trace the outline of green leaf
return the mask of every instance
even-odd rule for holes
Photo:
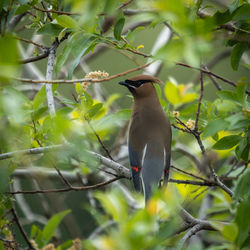
[[[76,83],[75,85],[75,89],[78,95],[80,95],[84,94],[84,90],[82,84],[80,83]]]
[[[57,23],[61,26],[65,28],[76,28],[78,27],[78,23],[71,17],[67,15],[60,15],[56,17]]]
[[[246,129],[249,125],[250,127],[250,119],[245,118],[245,119],[240,120],[237,122],[233,122],[228,128],[228,130],[233,130]]]
[[[37,110],[46,99],[46,89],[45,84],[44,87],[43,85],[37,93],[33,101],[33,107],[34,111]]]
[[[41,248],[46,244],[43,239],[43,234],[41,230],[35,225],[33,223],[31,230],[31,235],[30,237],[36,240],[34,241],[38,244],[39,248]]]
[[[228,6],[230,7],[228,7],[231,13],[234,11],[236,11],[234,10],[238,7],[240,0],[235,0]]]
[[[238,100],[243,104],[244,104],[245,100],[245,96],[246,96],[245,92],[246,88],[246,83],[244,83],[238,82],[237,84],[236,91]]]
[[[244,141],[247,143],[245,144],[246,146],[244,147],[243,145],[243,148],[240,153],[240,157],[243,161],[248,162],[249,158],[250,150],[250,144],[246,142],[246,141],[248,140]],[[240,146],[239,148],[241,149]]]
[[[243,53],[244,53],[244,52],[248,47],[248,43],[246,42],[240,42],[238,43],[234,46],[232,51],[231,54],[231,65],[233,69],[233,70],[237,71],[238,69],[239,63]]]
[[[216,25],[221,25],[226,23],[230,21],[232,17],[232,16],[229,10],[227,10],[224,12],[217,11],[213,16],[213,20],[214,19]]]
[[[48,109],[48,106],[44,106],[46,107],[42,107],[36,110],[32,115],[32,119],[35,121],[39,120],[42,116]]]
[[[63,49],[61,53],[59,54],[56,64],[55,71],[57,75],[58,73],[64,64],[68,57],[71,51],[71,50],[70,46],[68,46],[66,45]]]
[[[73,242],[72,240],[69,240],[65,242],[56,248],[56,250],[64,250],[71,249],[73,248],[69,248],[72,246]]]
[[[228,127],[229,123],[224,120],[220,118],[215,120],[214,120],[208,123],[208,124],[205,128],[202,134],[202,138],[206,138],[214,135],[218,132],[222,130],[223,130]]]
[[[90,39],[85,40],[83,44],[82,45],[82,50],[75,60],[73,62],[71,65],[71,66],[68,73],[68,78],[71,79],[73,74],[74,69],[77,67],[80,62],[80,61],[82,57],[83,56],[89,52],[93,47],[94,46],[97,44],[96,39],[93,37],[88,38]]]
[[[9,179],[10,174],[8,168],[4,166],[1,166],[0,171],[0,193],[4,193],[8,187]]]
[[[95,116],[100,110],[103,106],[103,103],[98,103],[94,105],[93,105],[89,111],[88,112],[89,117],[91,118]]]
[[[63,219],[65,216],[71,212],[71,210],[68,210],[61,212],[54,215],[48,222],[44,228],[42,232],[43,234],[43,238],[47,244],[54,235],[57,228],[59,224]]]
[[[19,66],[18,63],[18,58],[17,39],[15,39],[11,36],[7,34],[5,36],[1,36],[0,39],[0,77],[7,78],[14,77],[17,75]]]
[[[128,213],[127,209],[128,210],[127,204],[124,199],[124,198],[119,192],[115,190],[115,191],[107,193],[97,193],[95,196],[100,202],[106,211],[112,216],[114,220],[121,222],[123,222],[127,220]]]
[[[81,39],[79,38],[86,37],[86,33],[85,35],[82,31],[77,31],[79,32],[76,32],[72,35],[71,35],[69,39],[65,45],[62,51],[59,55],[57,60],[55,70],[57,74],[66,61],[70,53],[74,51],[76,46],[75,45],[75,44],[79,44],[79,46],[82,46],[82,43],[78,41]]]
[[[157,59],[165,60],[164,61],[164,62],[171,66],[172,64],[173,66],[173,62],[181,59],[185,51],[185,43],[181,39],[177,39],[173,40],[173,38],[171,41],[167,43],[158,50],[155,55]]]
[[[127,37],[125,38],[131,42],[133,42],[138,34],[141,30],[145,29],[145,28],[144,26],[140,26],[138,27],[131,31],[132,30],[128,30],[128,32],[123,36]]]
[[[216,93],[218,94],[217,95],[222,99],[230,100],[233,101],[237,101],[237,97],[236,93],[235,93],[231,91],[220,91]]]
[[[182,104],[194,101],[196,98],[197,100],[198,95],[195,93],[189,93],[185,94],[185,95],[181,97],[181,103],[184,103]]]
[[[236,224],[235,223],[231,223],[227,224],[221,222],[215,221],[211,221],[211,225],[216,229],[220,231],[225,238],[225,239],[229,241],[234,242],[237,236],[238,232],[238,228]]]
[[[122,30],[124,26],[125,22],[125,18],[123,17],[122,17],[115,23],[114,30],[114,37],[117,38],[115,39],[119,41],[121,38]]]
[[[228,130],[235,130],[239,129],[246,128],[250,125],[250,120],[246,118],[247,117],[243,115],[242,112],[238,112],[224,119],[231,124],[228,126]]]
[[[222,138],[213,145],[213,149],[221,150],[230,149],[239,143],[242,138],[240,135],[229,135],[231,136],[226,136]]]
[[[178,87],[173,83],[169,81],[168,81],[165,86],[164,88],[164,92],[166,97],[171,104],[174,105],[179,104],[179,103],[181,99]]]
[[[250,168],[248,168],[240,177],[237,181],[236,186],[234,193],[234,199],[237,200],[241,198],[242,199],[246,199],[249,195],[250,197]]]
[[[250,5],[248,4],[244,4],[242,5],[234,11],[233,16],[233,18],[231,19],[239,21],[240,20],[249,20],[250,14]]]
[[[86,104],[90,107],[91,105],[92,107],[93,102],[94,102],[91,96],[85,91],[83,91],[85,99]]]
[[[58,36],[62,30],[63,29],[60,25],[51,23],[47,23],[49,24],[45,24],[44,26],[37,30],[37,34],[41,34],[51,36]]]
[[[15,13],[15,15],[18,15],[23,13],[27,11],[31,8],[31,5],[29,4],[23,4],[21,5],[17,8],[17,9]]]
[[[247,238],[249,233],[250,227],[250,222],[249,224],[250,219],[249,215],[250,207],[250,196],[248,196],[248,198],[240,203],[240,205],[238,206],[235,218],[235,221],[238,226],[239,232],[236,240],[236,244],[240,247],[244,244],[244,242]],[[248,187],[249,189],[249,186]]]

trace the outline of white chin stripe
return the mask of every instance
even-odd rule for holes
[[[134,89],[136,89],[136,87],[131,85],[128,85],[128,87],[130,87]]]

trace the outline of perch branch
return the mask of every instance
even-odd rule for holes
[[[147,67],[154,62],[150,62],[150,63],[145,64],[135,68],[133,68],[124,72],[119,73],[106,78],[101,79],[81,78],[83,79],[66,80],[62,79],[56,80],[36,80],[21,78],[12,78],[14,79],[21,82],[32,83],[39,83],[58,84],[62,83],[67,84],[71,84],[80,82],[94,82],[92,83],[99,82],[103,82],[112,80],[119,77],[124,76],[133,72],[138,71]]]
[[[7,194],[15,195],[20,194],[31,194],[48,193],[57,193],[73,191],[82,191],[86,190],[95,189],[105,186],[122,178],[125,178],[120,176],[119,176],[104,182],[99,183],[94,185],[87,186],[83,186],[75,187],[71,186],[66,188],[59,189],[37,190],[17,191],[15,191],[7,192]]]

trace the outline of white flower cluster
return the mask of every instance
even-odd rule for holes
[[[195,128],[195,121],[191,119],[189,119],[186,124],[187,127],[192,130]]]
[[[179,112],[177,111],[173,111],[172,113],[174,117],[178,118],[179,116]]]
[[[88,72],[90,73],[86,74],[85,78],[88,79],[101,79],[106,78],[110,75],[107,72],[98,70],[99,71]],[[90,82],[83,82],[82,85],[83,89],[86,91],[90,84]]]

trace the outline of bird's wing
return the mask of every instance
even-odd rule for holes
[[[135,190],[139,192],[141,190],[140,177],[140,172],[142,167],[143,155],[143,146],[142,144],[139,148],[137,145],[136,149],[132,147],[131,143],[129,141],[128,145],[129,155],[131,171],[133,184],[134,184]]]
[[[152,142],[152,141],[147,144],[147,148],[145,154],[142,171],[142,178],[145,197],[146,201],[150,198],[152,191],[153,186],[157,187],[161,178],[162,174],[164,170],[164,164],[165,160],[164,159],[165,155],[164,150],[164,146],[160,143],[157,141]]]

